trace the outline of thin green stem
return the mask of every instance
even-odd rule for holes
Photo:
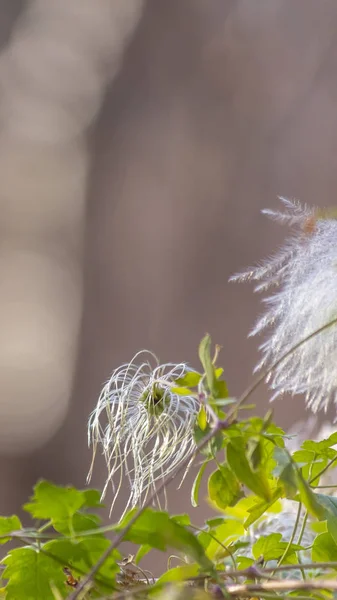
[[[278,562],[277,568],[281,566],[283,561],[286,557],[288,553],[290,548],[294,541],[296,533],[299,523],[302,507],[302,503],[299,503],[295,522],[293,530],[291,536],[285,549],[284,552]],[[274,575],[275,571],[275,569],[272,573],[272,577]]]
[[[190,524],[189,527],[197,531],[204,533],[206,533],[224,549],[228,554],[233,564],[235,570],[237,568],[234,556],[230,550],[229,547],[222,543],[214,534],[209,531],[206,531],[206,530]]]
[[[336,456],[328,462],[328,464],[317,474],[308,482],[310,486],[315,480],[316,480],[320,478],[337,460],[337,456]]]

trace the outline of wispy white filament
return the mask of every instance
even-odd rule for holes
[[[90,417],[88,427],[89,445],[93,445],[93,460],[88,477],[90,481],[97,446],[101,446],[108,469],[108,475],[102,496],[105,496],[108,485],[112,485],[114,496],[112,508],[122,484],[124,475],[128,479],[131,491],[125,510],[144,503],[150,490],[155,490],[156,482],[174,471],[179,464],[195,451],[193,432],[196,417],[200,407],[198,399],[191,395],[176,394],[177,382],[189,370],[185,363],[160,365],[156,357],[151,352],[141,352],[134,357],[131,362],[116,369],[102,391],[95,409]]]
[[[281,198],[286,212],[263,211],[266,215],[283,224],[287,224],[295,228],[292,236],[287,239],[283,247],[274,255],[256,267],[232,277],[231,281],[256,281],[255,291],[263,292],[273,287],[273,293],[264,299],[265,311],[259,319],[250,335],[255,335],[266,332],[265,340],[261,346],[262,358],[255,370],[270,367],[299,342],[337,317],[337,220],[321,213],[317,209],[304,206],[297,202]],[[269,383],[274,392],[273,399],[285,393],[305,395],[307,405],[315,412],[321,409],[326,410],[330,402],[337,404],[337,325],[332,325],[300,346],[276,367],[269,375]]]

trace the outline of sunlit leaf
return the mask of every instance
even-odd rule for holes
[[[261,501],[257,502],[254,506],[248,509],[249,517],[245,520],[244,525],[246,529],[250,526],[256,521],[263,515],[267,512],[280,512],[282,509],[282,504],[280,507],[277,503],[277,500],[281,497],[282,493],[282,488],[277,488],[273,493],[272,498],[270,502]],[[277,510],[277,506],[279,506],[279,510]]]
[[[208,481],[208,492],[210,500],[220,509],[224,509],[239,499],[242,494],[241,486],[239,482],[231,469],[224,465],[223,465],[211,474]]]
[[[71,516],[85,504],[86,499],[84,493],[73,487],[63,487],[55,485],[46,481],[41,481],[34,487],[34,494],[30,502],[24,505],[24,509],[31,514],[33,518],[37,519],[56,520],[61,520]]]
[[[230,467],[235,474],[238,480],[245,485],[257,495],[263,498],[265,501],[270,502],[272,495],[268,481],[268,478],[266,474],[263,470],[253,471],[250,466],[247,458],[243,440],[238,438],[238,439],[231,440],[227,447],[227,460]]]
[[[204,406],[201,406],[201,407],[198,414],[197,421],[199,428],[204,432],[207,427],[207,415],[206,410]]]
[[[125,535],[124,540],[132,542],[136,544],[145,544],[162,551],[166,551],[167,548],[174,548],[182,551],[193,559],[204,568],[209,569],[213,566],[206,557],[203,549],[196,536],[183,526],[173,520],[166,512],[156,511],[148,508],[141,514]],[[126,516],[116,530],[123,529],[132,517],[135,511],[131,511]]]
[[[51,588],[51,584],[55,585],[64,598],[68,593],[66,587],[65,576],[61,565],[42,553],[38,552],[31,548],[24,547],[13,550],[10,553],[3,561],[6,566],[3,577],[8,580],[6,587],[6,600],[54,600],[54,596]]]
[[[191,503],[193,507],[194,507],[198,506],[199,498],[199,492],[202,479],[202,477],[206,468],[207,464],[205,461],[201,466],[195,478],[192,486],[191,495]]]
[[[201,374],[194,371],[189,371],[182,377],[175,380],[175,381],[178,385],[182,387],[191,388],[196,387],[199,383],[201,379],[202,375]]]
[[[214,366],[212,362],[211,353],[211,338],[209,334],[206,334],[199,344],[199,358],[205,372],[207,384],[211,394],[214,395],[216,379]]]
[[[12,536],[6,537],[1,537],[7,534],[20,530],[22,526],[19,518],[15,515],[8,517],[0,517],[0,544],[4,544],[10,540]]]
[[[261,536],[254,544],[252,548],[252,552],[255,559],[257,559],[262,556],[266,562],[270,560],[277,560],[283,556],[284,552],[288,548],[288,552],[286,558],[285,556],[283,560],[287,563],[287,558],[296,551],[303,549],[303,547],[297,544],[291,544],[288,546],[288,542],[282,540],[282,536],[281,533],[273,533],[266,536]]]
[[[199,571],[199,566],[196,564],[189,564],[191,565],[180,566],[170,569],[163,574],[156,583],[161,584],[165,582],[174,582],[185,581],[189,579],[198,575]]]
[[[326,532],[320,534],[315,538],[312,549],[312,560],[319,562],[333,562],[337,561],[337,547],[336,543],[330,533]]]
[[[230,554],[230,545],[241,538],[245,533],[242,523],[233,519],[228,519],[220,525],[209,532],[203,532],[204,535],[205,533],[204,542],[208,539],[208,543],[205,544],[207,556],[212,560],[221,560]]]

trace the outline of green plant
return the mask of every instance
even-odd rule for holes
[[[320,442],[306,441],[292,455],[287,449],[287,439],[283,431],[273,423],[270,414],[263,418],[247,415],[243,410],[250,395],[250,390],[237,401],[229,397],[222,376],[222,370],[217,365],[218,351],[211,357],[210,337],[206,336],[200,344],[199,352],[204,372],[188,371],[176,384],[174,392],[200,399],[200,407],[195,419],[194,435],[195,445],[194,455],[202,458],[191,492],[192,505],[198,504],[200,486],[207,464],[213,468],[208,480],[208,502],[218,511],[218,517],[207,519],[202,526],[196,526],[189,515],[173,515],[151,507],[157,495],[174,480],[178,471],[184,471],[191,460],[189,454],[140,507],[129,510],[120,521],[103,527],[95,511],[101,507],[99,491],[60,487],[42,480],[37,484],[32,497],[23,507],[33,520],[33,526],[24,527],[16,516],[0,518],[0,544],[12,541],[17,545],[2,560],[4,586],[0,593],[8,600],[51,600],[85,598],[167,597],[168,590],[175,597],[255,597],[264,598],[304,594],[306,598],[331,597],[336,588],[337,550],[337,498],[321,492],[318,487],[321,479],[337,460],[337,432]],[[153,549],[178,553],[182,564],[168,569],[158,579],[144,571],[139,564],[145,555]],[[134,555],[123,559],[118,548],[123,539],[135,544]],[[106,535],[112,531],[115,535],[111,543]]]

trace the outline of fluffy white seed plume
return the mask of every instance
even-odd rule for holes
[[[101,446],[108,469],[108,475],[102,496],[105,496],[108,485],[112,485],[114,496],[111,510],[120,489],[125,475],[128,479],[131,491],[125,510],[144,503],[149,491],[154,491],[157,480],[167,476],[187,457],[193,455],[195,448],[193,433],[195,422],[200,406],[198,399],[191,395],[181,395],[175,392],[178,385],[176,381],[190,371],[185,363],[160,365],[157,358],[152,353],[144,351],[136,355],[131,362],[116,369],[102,391],[95,409],[89,418],[88,431],[89,445],[93,445],[93,460],[88,477],[90,481],[97,447]]]
[[[262,211],[268,216],[277,221],[294,227],[293,235],[287,239],[283,247],[274,255],[256,267],[232,277],[231,281],[256,281],[255,291],[266,291],[273,287],[273,292],[264,301],[266,310],[259,319],[250,335],[256,335],[267,331],[264,343],[260,347],[262,354],[262,359],[255,370],[270,367],[302,340],[337,318],[337,220],[326,212],[304,206],[297,202],[281,198],[286,212]],[[337,325],[333,324],[322,332],[308,340],[282,361],[270,374],[268,378],[271,387],[274,391],[273,399],[285,393],[305,395],[307,405],[315,412],[321,409],[326,410],[330,402],[337,404]]]

